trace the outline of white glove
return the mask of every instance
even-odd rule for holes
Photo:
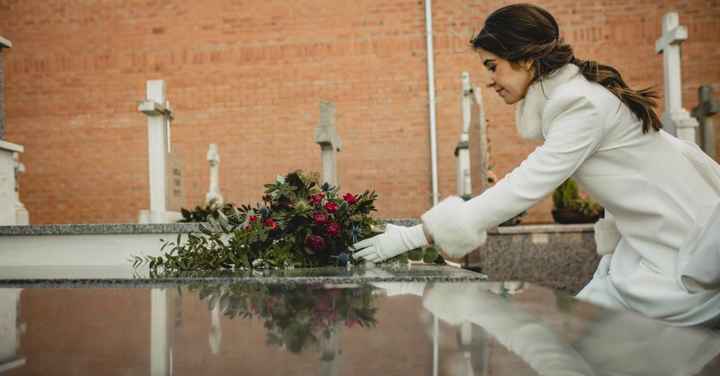
[[[412,227],[398,226],[387,223],[385,232],[383,233],[356,243],[351,248],[356,251],[352,256],[356,259],[362,259],[372,262],[379,262],[416,248],[429,245],[421,224]]]

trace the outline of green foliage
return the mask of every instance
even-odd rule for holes
[[[556,188],[553,194],[553,204],[556,209],[571,209],[587,216],[591,216],[598,215],[602,209],[602,207],[590,197],[585,195],[581,195],[576,182],[572,179],[568,179]]]
[[[182,223],[207,222],[212,218],[218,219],[221,212],[228,216],[232,214],[234,205],[231,203],[227,203],[223,205],[219,205],[215,200],[212,200],[203,207],[197,206],[192,210],[181,208],[181,212],[183,219],[177,222]]]
[[[328,339],[341,324],[347,327],[374,327],[376,323],[375,315],[377,311],[372,293],[373,288],[369,285],[345,287],[327,287],[323,285],[302,285],[235,283],[230,285],[224,284],[211,285],[205,284],[189,289],[197,291],[200,298],[207,301],[209,311],[218,308],[223,315],[229,318],[257,319],[262,320],[267,331],[267,344],[282,347],[293,353],[299,353],[307,348],[317,348],[323,338]]]
[[[175,241],[165,242],[161,249],[161,256],[134,257],[132,261],[135,267],[145,264],[153,271],[203,271],[233,269],[253,269],[344,265],[351,261],[349,247],[356,242],[374,234],[372,227],[377,224],[370,214],[375,211],[374,202],[377,198],[376,192],[366,191],[360,194],[347,193],[341,196],[338,189],[327,184],[319,185],[316,177],[304,175],[300,170],[278,177],[275,182],[265,185],[265,192],[261,203],[240,206],[226,205],[221,208],[203,210],[209,224],[200,224],[200,232],[187,234],[184,242],[180,234]]]

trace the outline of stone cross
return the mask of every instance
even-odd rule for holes
[[[4,103],[4,66],[2,50],[6,48],[12,48],[12,43],[8,40],[0,36],[0,140],[4,139],[4,126],[5,122]]]
[[[669,132],[684,140],[695,142],[695,130],[699,124],[682,106],[681,62],[680,51],[680,43],[688,38],[687,29],[679,24],[679,15],[675,12],[669,12],[663,17],[661,38],[656,41],[656,53],[663,53],[664,77],[664,85],[665,89],[664,100],[664,112],[662,116],[663,127]]]
[[[172,192],[167,172],[177,170],[170,168],[169,154],[171,150],[170,141],[170,122],[172,118],[172,111],[166,97],[166,88],[164,80],[149,80],[146,87],[146,99],[139,103],[138,110],[148,116],[148,143],[149,153],[148,157],[149,167],[150,207],[147,219],[149,223],[169,223],[168,201]]]
[[[321,102],[320,107],[320,118],[318,127],[315,130],[315,142],[320,145],[321,149],[322,173],[322,177],[323,183],[327,183],[336,187],[339,183],[337,172],[336,153],[341,150],[341,141],[337,133],[335,126],[335,104],[331,102]]]
[[[220,192],[219,183],[219,167],[220,159],[219,150],[217,144],[210,144],[207,156],[210,168],[210,176],[209,189],[206,198],[206,203],[210,203],[212,200],[218,206],[222,206],[223,202],[223,198]]]
[[[715,130],[713,124],[712,116],[716,114],[720,113],[720,102],[714,100],[712,86],[704,85],[698,89],[699,102],[697,106],[692,109],[692,116],[696,118],[700,124],[699,143],[703,150],[712,158],[717,160],[715,137]]]

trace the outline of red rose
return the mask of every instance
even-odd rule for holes
[[[325,247],[325,240],[323,237],[316,235],[309,235],[305,240],[306,245],[310,248],[315,251],[319,251]]]
[[[257,220],[257,216],[253,215],[249,216],[249,221],[252,222],[256,222]]]
[[[314,212],[313,218],[316,224],[326,224],[328,221],[328,215],[322,212],[316,212],[315,214]]]
[[[324,193],[321,192],[310,196],[309,198],[310,202],[314,205],[319,205],[324,197]]]
[[[267,227],[271,228],[273,230],[277,229],[278,227],[277,223],[273,220],[273,219],[269,218],[264,221],[264,225]]]
[[[356,204],[358,200],[356,196],[350,193],[346,193],[343,197],[344,201],[345,201],[350,205]]]
[[[336,236],[340,233],[341,229],[341,226],[337,223],[334,222],[329,224],[328,225],[326,229],[328,234],[332,236]]]
[[[334,202],[330,201],[325,204],[325,208],[328,212],[332,213],[336,212],[339,206]]]

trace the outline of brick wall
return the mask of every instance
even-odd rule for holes
[[[379,194],[379,217],[416,217],[430,206],[431,196],[424,13],[422,0],[247,1],[213,0],[60,1],[27,0],[0,2],[0,34],[13,41],[13,49],[6,51],[6,139],[26,146],[22,158],[29,171],[21,177],[21,198],[35,223],[135,222],[139,210],[148,207],[146,118],[136,110],[147,79],[165,79],[176,116],[172,133],[174,150],[184,158],[186,206],[200,204],[208,187],[207,146],[218,143],[221,155],[221,190],[226,198],[237,203],[259,201],[264,183],[292,169],[320,170],[319,147],[313,143],[313,133],[318,121],[320,100],[335,101],[337,108],[337,125],[344,147],[338,161],[342,189],[353,191],[375,189]],[[578,56],[617,66],[634,88],[662,84],[662,58],[653,52],[663,13],[675,9],[691,35],[683,47],[684,107],[694,107],[699,84],[711,84],[720,92],[720,3],[704,1],[573,2],[573,0],[537,2],[556,15],[566,40],[574,45]],[[468,71],[477,85],[486,79],[479,59],[468,49],[468,42],[487,14],[507,1],[446,0],[434,2],[434,23],[440,190],[442,198],[455,192],[455,162],[453,154],[461,126],[459,95],[461,71]],[[514,109],[489,92],[484,94],[494,170],[501,177],[537,146],[517,139],[513,122]],[[525,222],[548,222],[549,200],[533,209]]]

